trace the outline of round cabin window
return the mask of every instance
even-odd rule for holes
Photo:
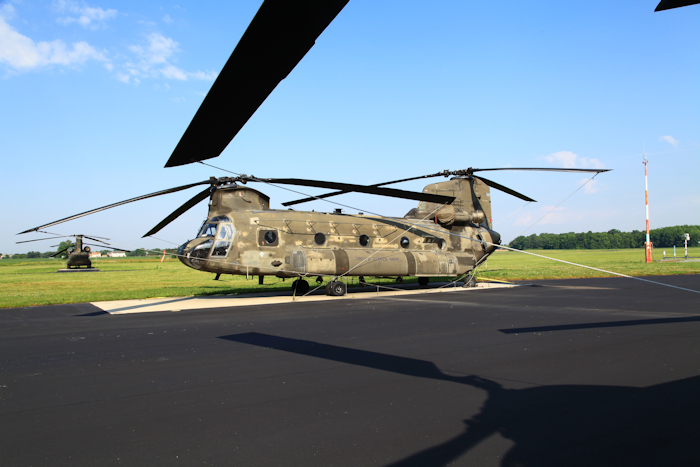
[[[368,246],[369,244],[370,239],[369,236],[362,234],[359,238],[359,242],[361,246]]]
[[[277,240],[277,234],[275,231],[269,230],[271,231],[266,231],[263,238],[264,238],[265,243],[270,244],[275,244]]]
[[[326,235],[320,232],[318,233],[316,233],[314,237],[314,240],[317,245],[323,245],[326,241]]]
[[[437,240],[437,244],[440,250],[444,250],[446,248],[447,244],[447,242],[443,239],[442,238]]]
[[[403,248],[408,248],[410,244],[410,240],[406,237],[402,237],[400,243]]]

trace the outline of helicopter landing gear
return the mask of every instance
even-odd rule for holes
[[[316,279],[316,282],[317,284],[321,284],[323,282],[323,278],[322,276],[318,276]]]
[[[340,281],[330,281],[326,287],[327,295],[332,296],[342,296],[346,295],[347,289],[346,284]]]
[[[306,294],[309,290],[310,287],[308,282],[306,280],[302,279],[296,279],[292,284],[292,291],[293,291],[295,295],[301,295]]]
[[[474,276],[472,274],[468,274],[465,278],[463,287],[466,288],[472,288],[477,286],[476,280]]]
[[[418,277],[418,283],[420,287],[424,287],[428,285],[430,280],[429,277]]]

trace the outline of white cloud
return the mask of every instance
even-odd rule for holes
[[[70,47],[60,40],[35,42],[28,37],[21,34],[11,27],[5,20],[8,15],[14,13],[14,9],[9,5],[4,5],[0,13],[0,63],[4,63],[19,71],[25,71],[50,65],[72,65],[84,63],[89,60],[107,61],[104,55],[86,42],[82,41],[73,43]]]
[[[579,184],[583,185],[583,187],[584,193],[588,194],[592,194],[597,193],[599,188],[597,184],[597,180],[591,179],[581,179],[583,180],[579,180]]]
[[[604,168],[604,164],[597,159],[593,158],[580,157],[571,151],[560,151],[543,157],[545,160],[558,167],[567,168],[588,168],[597,169]]]
[[[163,21],[167,24],[169,24],[173,23],[173,21],[171,17],[167,14],[163,17]]]
[[[204,72],[200,71],[192,72],[187,72],[172,64],[171,60],[179,50],[179,44],[175,41],[158,33],[151,33],[146,38],[146,44],[129,46],[129,50],[136,55],[137,60],[126,63],[125,67],[132,76],[172,79],[185,81],[191,79],[213,81],[217,74],[213,72]]]
[[[70,15],[58,18],[57,23],[67,25],[76,23],[86,28],[96,29],[102,25],[108,20],[116,17],[118,12],[114,9],[104,9],[97,7],[92,7],[70,0],[54,0],[53,5],[55,10],[62,13],[65,12]]]
[[[679,143],[676,139],[671,136],[667,135],[665,136],[660,137],[661,142],[662,141],[665,141],[670,144],[675,148],[677,148]]]

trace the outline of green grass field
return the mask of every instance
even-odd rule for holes
[[[257,277],[233,276],[222,276],[219,281],[213,281],[214,275],[187,268],[175,259],[168,258],[162,264],[159,258],[105,258],[93,260],[93,266],[102,271],[98,273],[55,273],[66,265],[64,261],[48,259],[0,260],[0,308],[19,307],[112,300],[202,295],[233,294],[290,289],[292,281],[266,276],[264,285],[258,285]],[[643,249],[624,250],[554,250],[532,251],[537,254],[633,276],[700,273],[700,262],[660,262],[645,264]],[[607,274],[514,252],[499,251],[491,256],[485,266],[479,268],[478,279],[515,280],[557,279],[585,277],[607,277]],[[377,280],[367,278],[368,282],[390,285],[393,281],[386,279]],[[688,255],[700,259],[700,248],[691,248]],[[349,278],[350,284],[358,282],[357,278]],[[313,289],[315,283],[312,277],[310,283]],[[658,250],[654,256],[662,256]]]

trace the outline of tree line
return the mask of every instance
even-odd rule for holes
[[[621,232],[615,228],[607,232],[596,232],[551,234],[547,233],[535,234],[528,236],[519,236],[509,243],[510,247],[522,250],[535,249],[608,249],[643,248],[646,238],[646,231]],[[696,245],[700,237],[700,225],[681,225],[650,230],[650,239],[654,247],[673,247],[674,245],[679,247],[684,245],[683,234],[688,233],[691,239],[688,245]]]

